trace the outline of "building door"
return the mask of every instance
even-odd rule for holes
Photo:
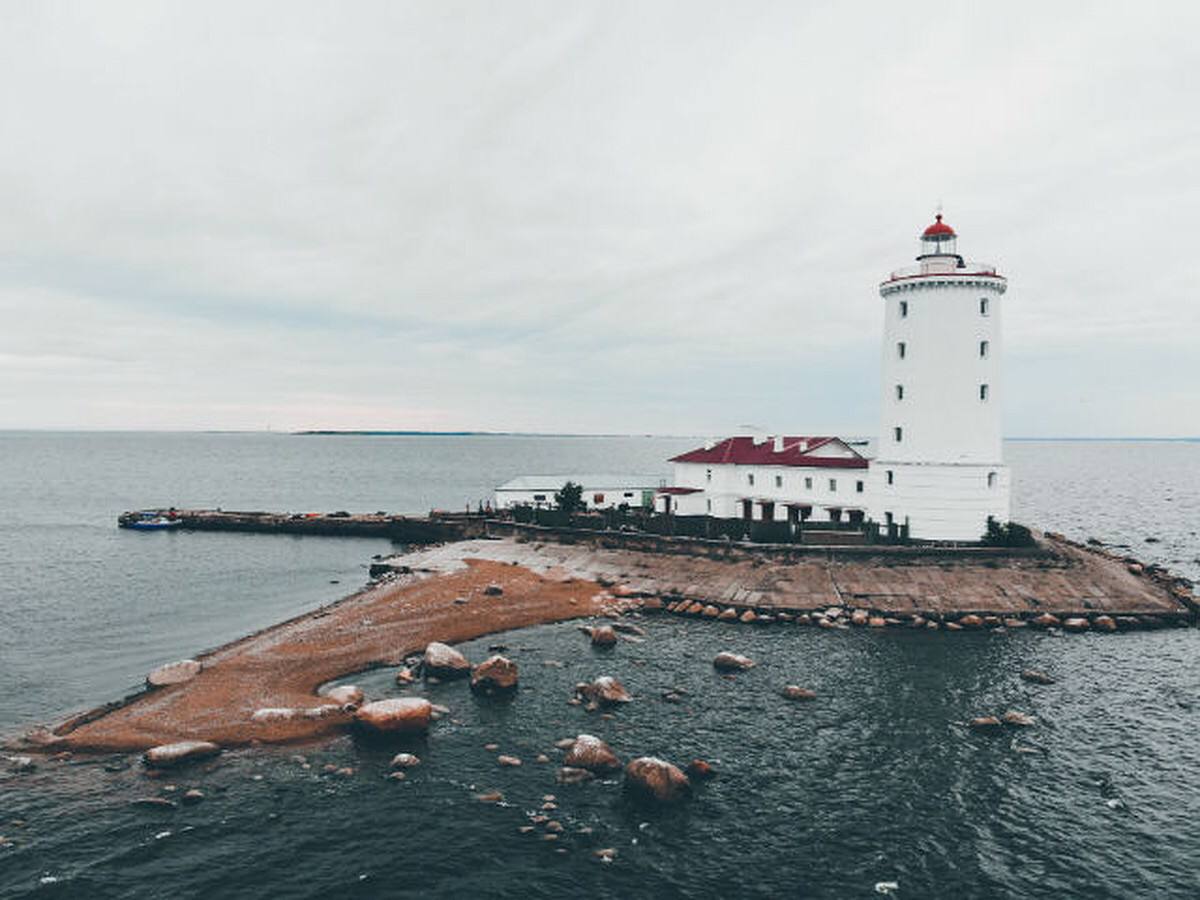
[[[774,510],[775,504],[772,502],[764,502],[761,504],[762,514],[762,521],[766,522],[770,522],[774,520]]]
[[[753,501],[749,499],[742,499],[742,518],[747,521],[752,521],[753,517]]]

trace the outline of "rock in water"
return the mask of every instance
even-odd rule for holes
[[[1055,683],[1055,679],[1048,674],[1039,670],[1031,669],[1026,669],[1021,672],[1021,678],[1028,682],[1043,685],[1049,685]]]
[[[971,728],[981,730],[992,730],[1000,727],[1001,722],[996,716],[983,716],[972,719],[969,724]]]
[[[633,699],[620,681],[611,676],[600,676],[590,684],[582,686],[579,691],[588,699],[601,704],[610,705],[629,702]]]
[[[675,802],[687,796],[691,787],[689,779],[678,767],[661,759],[653,757],[641,757],[631,761],[625,768],[625,786],[634,794],[663,803]]]
[[[9,770],[16,773],[28,773],[36,770],[37,765],[32,757],[23,755],[7,757],[9,765]]]
[[[363,690],[355,685],[342,685],[331,689],[324,695],[329,699],[336,703],[344,705],[349,704],[356,706],[361,705],[365,697]]]
[[[1007,711],[1003,716],[1004,723],[1011,725],[1023,727],[1029,727],[1036,724],[1036,720],[1032,717],[1024,713],[1016,711]]]
[[[593,772],[602,773],[621,769],[621,762],[609,745],[599,738],[588,734],[579,734],[562,761],[565,767],[586,769]]]
[[[1107,615],[1100,615],[1095,618],[1092,623],[1093,627],[1097,630],[1109,632],[1114,632],[1118,630],[1117,622],[1111,617]]]
[[[151,767],[160,768],[170,767],[192,761],[211,757],[220,753],[221,749],[217,744],[206,741],[191,740],[162,745],[151,748],[144,753],[143,760],[144,764]]]
[[[959,618],[958,623],[964,628],[978,629],[984,626],[984,621],[980,616],[973,614],[968,614]]]
[[[421,762],[420,758],[413,753],[402,752],[395,755],[392,760],[390,766],[393,769],[404,769],[413,767],[419,765]]]
[[[580,768],[563,766],[559,768],[556,774],[556,781],[561,784],[568,785],[583,783],[594,778],[594,774],[589,770]]]
[[[518,685],[518,668],[516,663],[501,655],[494,655],[478,665],[471,671],[471,689],[487,694],[507,692],[515,690]]]
[[[186,659],[164,665],[151,671],[146,679],[148,685],[152,687],[161,687],[186,682],[195,677],[201,670],[201,664],[193,659]]]
[[[721,671],[743,671],[755,665],[754,661],[745,656],[727,651],[722,651],[716,655],[713,661],[714,667]]]
[[[783,697],[790,700],[811,700],[816,698],[816,692],[812,690],[795,685],[786,685],[781,692]]]
[[[522,760],[517,757],[509,755],[501,755],[497,757],[497,763],[502,767],[520,767],[522,764]]]
[[[686,768],[686,774],[691,779],[706,780],[715,777],[717,773],[710,763],[701,759],[695,759],[690,762]]]
[[[1062,625],[1065,631],[1079,632],[1086,631],[1089,626],[1088,619],[1081,617],[1071,617],[1063,621]]]
[[[721,611],[717,617],[721,621],[730,621],[738,619],[738,612],[732,607],[728,607]]]
[[[390,699],[368,703],[359,708],[355,714],[356,721],[369,729],[384,733],[427,733],[432,713],[432,704],[424,698],[407,697]]]
[[[432,642],[427,646],[424,656],[424,670],[427,675],[432,675],[439,678],[450,678],[466,676],[470,671],[471,667],[469,662],[463,654],[451,647],[441,642]]]
[[[602,647],[613,647],[617,642],[618,638],[612,626],[608,625],[600,625],[592,628],[590,632],[591,642],[593,646]]]
[[[205,794],[201,790],[193,788],[186,791],[182,796],[182,801],[184,804],[193,805],[200,802],[205,798]]]
[[[1059,619],[1054,615],[1047,613],[1043,613],[1030,620],[1030,624],[1040,628],[1048,628],[1057,627],[1061,624]]]

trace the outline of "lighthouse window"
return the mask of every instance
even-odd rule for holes
[[[806,490],[811,490],[813,486],[813,481],[811,477],[805,477],[804,482],[804,486]]]
[[[906,343],[902,341],[897,343],[897,351],[899,359],[904,359],[906,356]]]
[[[775,488],[782,488],[783,482],[782,476],[777,475],[775,478]]]
[[[981,298],[979,302],[980,316],[989,316],[989,302],[988,298]]]
[[[903,442],[902,441],[903,432],[901,427],[897,426],[898,427],[894,427],[894,441],[897,443]]]
[[[988,384],[980,384],[979,389],[979,397],[981,401],[987,401],[989,397],[989,388]]]
[[[895,385],[895,390],[896,400],[900,401],[904,399],[904,386],[900,384]]]
[[[855,487],[857,493],[864,493],[864,482],[861,480],[857,480]]]
[[[899,304],[900,317],[905,318],[908,316],[908,302],[902,300]]]
[[[894,485],[894,472],[891,470],[886,470],[886,485]]]
[[[832,492],[836,492],[837,488],[837,479],[829,479],[829,490]]]
[[[706,481],[711,483],[712,479],[712,469],[706,469]]]
[[[996,472],[992,471],[987,474],[987,484],[988,488],[994,488],[996,483]]]
[[[755,478],[753,472],[747,475],[748,481],[749,486],[753,486],[755,482]]]
[[[979,345],[979,354],[980,358],[988,358],[990,347],[988,340],[982,340]]]

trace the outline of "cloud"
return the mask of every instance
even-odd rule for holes
[[[1200,127],[1187,115],[1196,8],[1178,3],[1150,16],[1114,7],[1058,11],[1030,5],[960,6],[919,18],[891,4],[806,8],[796,4],[560,3],[301,4],[13,4],[0,37],[0,119],[11,138],[0,146],[0,359],[0,427],[349,427],[712,432],[752,420],[769,427],[874,433],[881,312],[877,282],[915,253],[915,237],[940,199],[966,253],[994,261],[1012,278],[1006,308],[1009,434],[1200,434],[1200,375],[1160,361],[1192,354],[1200,316],[1192,296]],[[1069,399],[1099,383],[1118,384],[1083,412]]]

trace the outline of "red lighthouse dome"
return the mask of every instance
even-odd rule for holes
[[[942,221],[942,214],[938,213],[935,217],[936,221],[924,230],[922,237],[926,239],[934,239],[936,240],[956,237],[955,231],[948,225]]]

